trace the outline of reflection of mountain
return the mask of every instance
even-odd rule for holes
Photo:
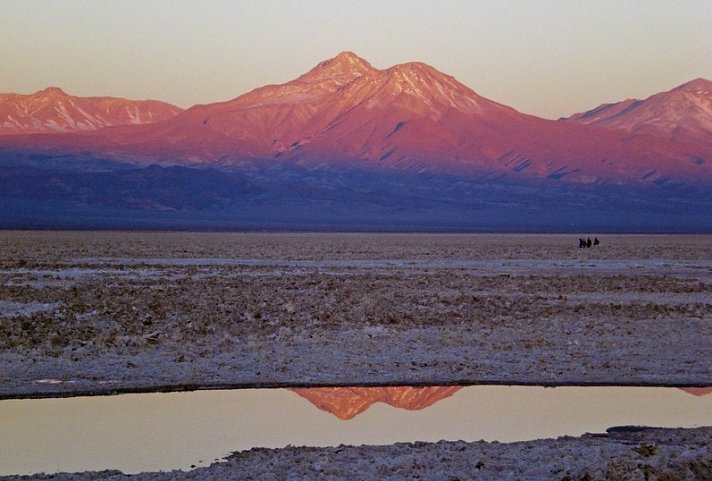
[[[443,399],[451,396],[461,388],[461,386],[441,386],[419,387],[402,386],[398,387],[345,387],[323,388],[294,388],[290,390],[307,399],[320,409],[331,413],[343,420],[348,420],[365,411],[373,404],[377,402],[383,402],[398,408],[410,410],[419,410],[430,406]]]
[[[693,387],[689,388],[682,388],[682,390],[690,394],[692,394],[698,396],[702,396],[708,394],[712,394],[712,386],[708,387],[696,388]]]

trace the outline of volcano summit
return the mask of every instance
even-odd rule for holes
[[[105,227],[131,225],[195,228],[278,228],[514,230],[575,230],[579,229],[705,231],[712,229],[712,214],[693,214],[712,204],[712,146],[709,142],[708,80],[699,79],[647,100],[653,107],[634,101],[573,116],[567,121],[551,121],[524,114],[481,96],[452,77],[417,61],[379,70],[351,52],[344,52],[285,84],[264,86],[227,102],[195,106],[152,123],[107,127],[85,132],[37,135],[35,130],[0,136],[1,195],[15,207],[3,210],[0,219],[11,226],[28,226],[28,214],[38,226],[48,226],[42,215],[30,214],[50,198],[61,203],[66,212],[58,226],[73,222]],[[18,173],[35,175],[31,186],[17,181]],[[642,113],[621,128],[620,123],[637,109]],[[109,208],[116,210],[110,223],[99,211]],[[680,98],[653,102],[657,96]]]

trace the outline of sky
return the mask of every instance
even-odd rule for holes
[[[523,112],[553,119],[626,98],[643,98],[699,77],[712,79],[712,0],[376,0],[281,0],[169,0],[0,0],[0,92],[30,93],[55,85],[76,96],[107,96],[163,100],[183,107],[232,99],[262,85],[285,83],[344,50],[353,51],[379,69],[410,61],[422,61],[454,77],[479,94]]]

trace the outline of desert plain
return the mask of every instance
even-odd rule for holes
[[[244,234],[93,232],[2,232],[0,244],[0,397],[44,396],[201,387],[347,385],[424,385],[502,383],[558,385],[579,384],[712,386],[712,236],[600,236],[601,245],[580,250],[577,235]]]
[[[711,386],[712,380],[712,235],[604,235],[589,233],[563,235],[463,234],[66,232],[0,231],[0,399],[242,387],[273,387],[489,384]],[[710,447],[698,448],[684,477],[658,479],[704,479],[710,468]],[[709,447],[709,429],[660,436]],[[535,479],[611,479],[582,468],[577,473]],[[590,248],[578,248],[578,237],[598,237],[601,243]],[[264,456],[260,453],[235,457],[215,468],[221,470],[238,460]],[[649,479],[650,475],[635,467],[627,479]],[[642,444],[655,442],[656,432],[645,434]],[[592,450],[605,441],[588,438]],[[464,443],[465,450],[491,449]],[[527,446],[522,459],[539,451]],[[517,479],[501,472],[492,479]]]

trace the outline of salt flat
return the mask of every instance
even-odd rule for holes
[[[50,396],[140,390],[163,390],[241,386],[516,383],[557,385],[574,384],[712,385],[712,236],[599,235],[601,245],[579,250],[577,235],[291,234],[88,232],[4,232],[0,233],[0,397]]]

